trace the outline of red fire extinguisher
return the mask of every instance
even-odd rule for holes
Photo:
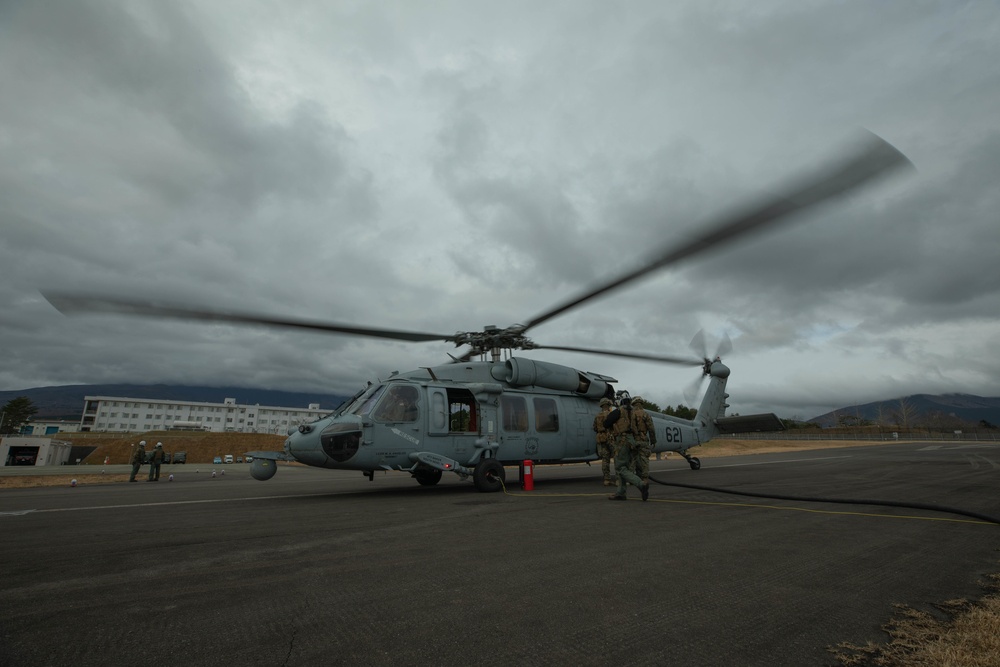
[[[534,489],[533,474],[533,460],[524,460],[522,464],[522,489],[526,491],[530,491]]]

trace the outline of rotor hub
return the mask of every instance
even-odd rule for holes
[[[455,346],[468,345],[473,348],[472,354],[484,354],[488,352],[503,350],[527,350],[536,349],[536,344],[524,334],[524,327],[520,325],[513,325],[503,329],[491,325],[484,327],[483,331],[457,332],[454,337]]]

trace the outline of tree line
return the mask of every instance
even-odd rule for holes
[[[0,434],[10,435],[20,433],[24,426],[27,425],[38,411],[38,409],[28,397],[22,396],[9,400],[0,410]]]

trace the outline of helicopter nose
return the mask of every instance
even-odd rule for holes
[[[314,466],[329,467],[332,463],[345,463],[356,455],[363,439],[361,422],[354,420],[346,420],[325,424],[309,425],[305,428],[300,427],[291,433],[286,443],[287,451],[298,461]]]
[[[295,429],[290,429],[290,433],[285,445],[286,451],[290,454],[298,461],[310,465],[322,467],[326,463],[326,458],[323,453],[319,441],[318,434],[310,432],[302,432]]]
[[[322,430],[319,436],[323,453],[337,463],[344,463],[353,458],[358,451],[363,439],[362,425],[359,420],[350,420],[334,422]]]

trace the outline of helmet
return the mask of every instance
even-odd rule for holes
[[[636,395],[631,398],[633,406],[634,405],[639,405],[642,401],[642,397],[640,395]]]
[[[599,405],[602,407],[607,406],[612,404],[611,400],[605,397],[600,400]]]
[[[157,448],[162,448],[162,444],[163,443],[159,442],[154,446]]]
[[[140,447],[141,446],[145,446],[147,441],[143,440],[139,442]]]

